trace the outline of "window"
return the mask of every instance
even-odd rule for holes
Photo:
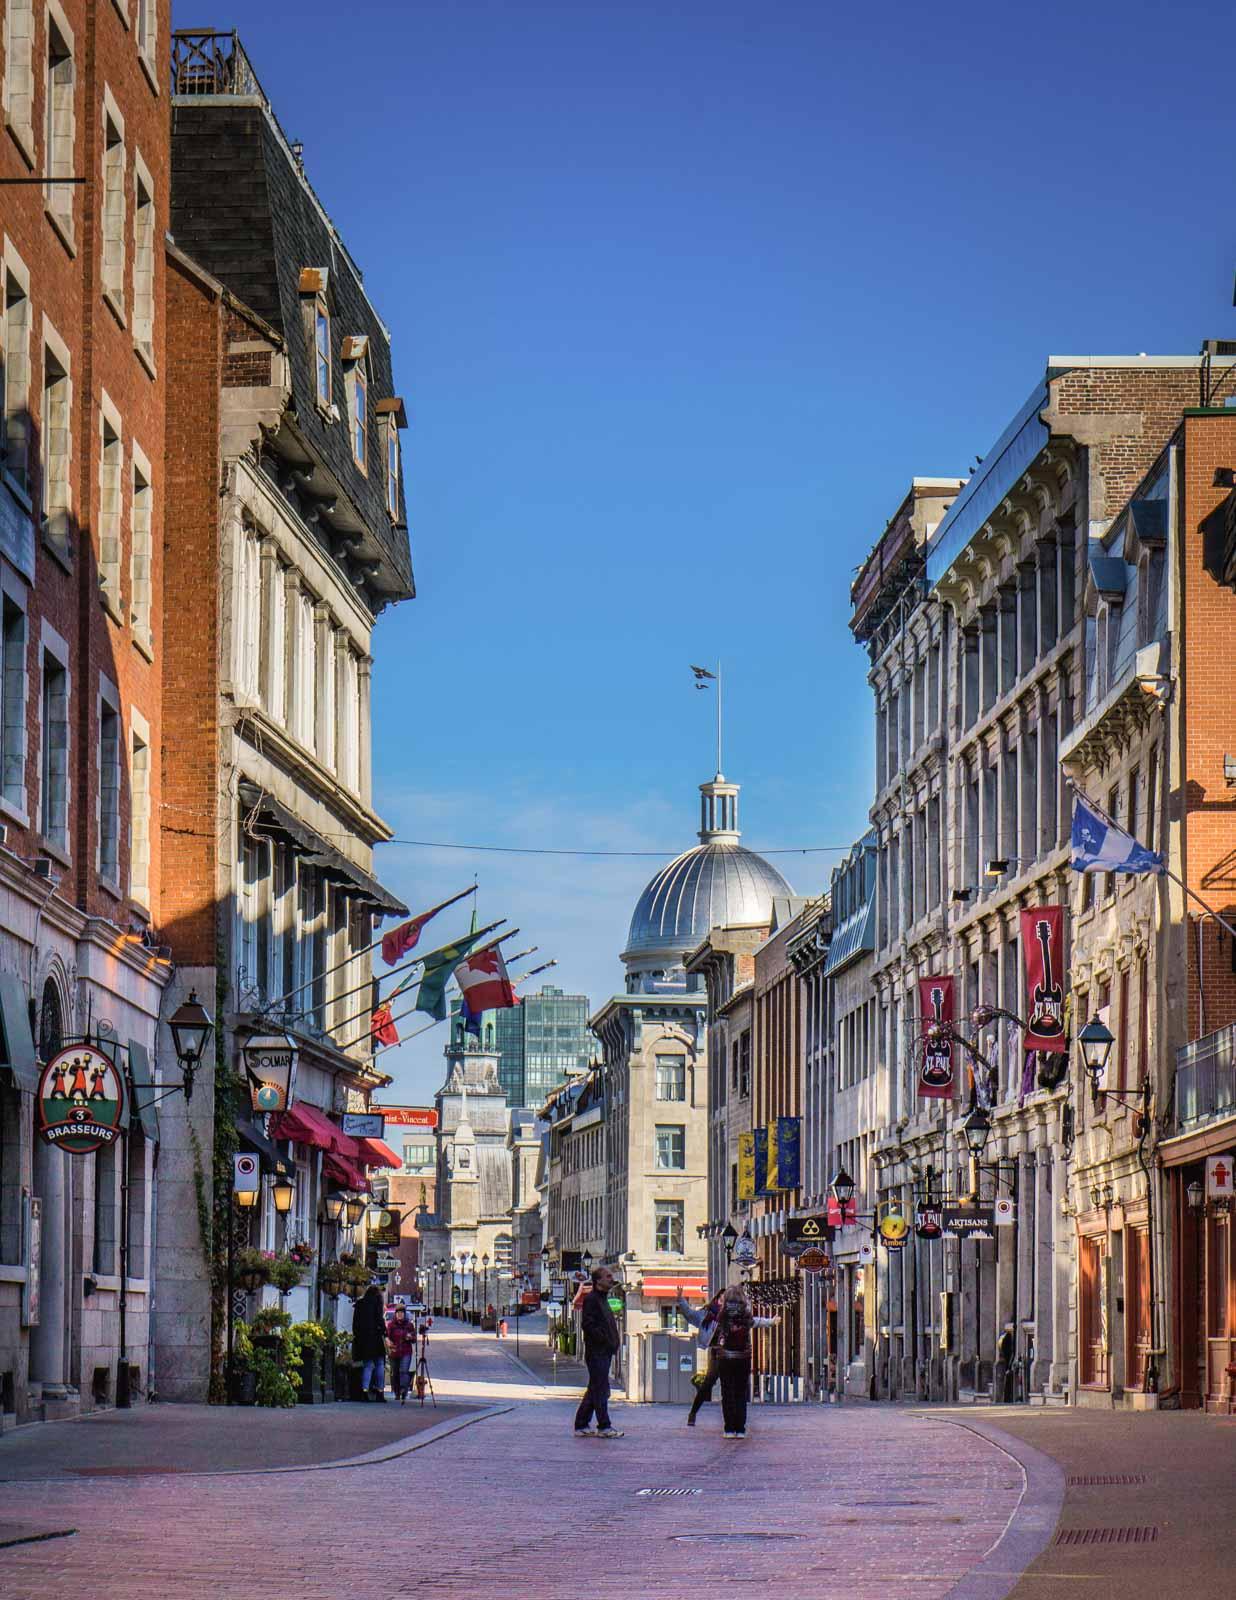
[[[388,415],[387,438],[387,504],[390,517],[397,522],[399,515],[399,455],[398,432],[395,417],[392,412]]]
[[[316,384],[316,397],[320,407],[329,408],[331,401],[331,358],[329,313],[324,298],[319,296],[315,299],[313,317]]]
[[[150,792],[150,747],[148,727],[138,713],[131,712],[132,725],[130,747],[130,856],[129,891],[132,898],[143,904],[149,904],[150,826],[151,797]]]
[[[153,647],[151,628],[152,534],[151,526],[152,500],[149,463],[135,445],[133,451],[131,510],[130,617],[135,638],[149,656]]]
[[[116,1252],[116,1209],[117,1144],[108,1144],[100,1147],[95,1153],[94,1170],[94,1220],[93,1271],[100,1275],[112,1275],[117,1271]]]
[[[749,1028],[741,1034],[739,1042],[739,1090],[740,1098],[749,1098],[751,1091],[751,1034]]]
[[[684,1205],[682,1201],[659,1201],[655,1201],[655,1250],[660,1253],[683,1253]]]
[[[367,471],[367,380],[362,362],[357,362],[351,374],[352,398],[352,448],[355,461],[362,471]]]
[[[98,835],[97,868],[100,876],[111,884],[118,884],[119,875],[120,795],[120,764],[121,730],[120,716],[116,708],[100,696],[99,707],[98,780]]]
[[[661,1101],[685,1102],[685,1088],[686,1070],[684,1057],[657,1055],[656,1060],[656,1100]]]
[[[405,1143],[403,1147],[403,1164],[405,1172],[413,1172],[417,1170],[433,1166],[434,1162],[434,1148],[432,1144],[422,1144]]]
[[[119,616],[120,596],[122,475],[123,451],[119,419],[104,393],[100,421],[99,512],[100,567],[99,580],[102,601],[114,616]]]
[[[46,209],[60,233],[71,243],[73,239],[75,184],[53,181],[75,176],[75,76],[71,35],[49,15],[47,27],[47,48],[45,90],[45,168],[47,180],[44,187]]]
[[[148,365],[153,365],[154,353],[153,346],[155,303],[155,246],[156,230],[152,180],[138,156],[134,168],[134,262],[133,285],[133,336],[136,347]],[[149,1],[139,0],[139,18]]]
[[[659,1170],[683,1170],[685,1166],[685,1128],[680,1125],[658,1125],[655,1130],[656,1158],[655,1165]]]
[[[104,113],[102,227],[102,266],[101,279],[103,292],[119,315],[123,316],[124,299],[125,245],[125,176],[126,162],[123,121],[106,96],[107,108]]]
[[[27,739],[26,720],[26,616],[24,610],[6,593],[2,603],[2,631],[0,635],[0,793],[6,803],[24,814],[26,808],[25,781]]]
[[[44,537],[50,548],[67,563],[71,555],[69,470],[71,447],[71,383],[66,349],[45,344],[41,428],[41,518]]]
[[[40,829],[45,840],[63,850],[68,848],[68,752],[69,730],[68,714],[69,678],[67,670],[50,652],[44,649],[41,682],[41,766]]]
[[[157,0],[136,0],[136,41],[141,60],[154,75],[158,37],[157,20]]]
[[[29,158],[34,159],[33,119],[34,115],[34,13],[33,0],[7,0],[4,21],[4,51],[3,108],[8,125]]]
[[[258,700],[261,620],[261,576],[259,542],[256,530],[250,527],[240,527],[236,547],[236,578],[235,631],[233,646],[236,686],[242,696],[251,701]]]
[[[10,265],[6,265],[3,274],[3,338],[0,348],[0,457],[9,479],[25,493],[29,492],[29,441],[30,437],[29,396],[30,365],[29,356],[30,304],[27,290]]]

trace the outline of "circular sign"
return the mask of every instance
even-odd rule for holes
[[[800,1270],[810,1273],[816,1273],[824,1270],[828,1259],[824,1251],[814,1246],[810,1246],[803,1250],[798,1259],[798,1265]]]
[[[257,1161],[255,1156],[247,1153],[237,1153],[234,1158],[234,1173],[237,1178],[251,1179],[257,1175]]]
[[[117,1141],[124,1114],[124,1083],[118,1068],[105,1053],[89,1045],[75,1045],[59,1051],[44,1067],[37,1091],[41,1137],[49,1144],[74,1154],[86,1154]]]
[[[894,1204],[888,1206],[879,1219],[878,1228],[881,1241],[887,1249],[899,1249],[904,1246],[909,1230],[909,1221],[901,1209]]]

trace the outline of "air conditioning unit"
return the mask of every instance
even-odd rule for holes
[[[35,857],[33,864],[33,869],[36,876],[50,882],[55,875],[51,858],[45,855]]]
[[[0,846],[7,846],[7,824],[0,821]]]

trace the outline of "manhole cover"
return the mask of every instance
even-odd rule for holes
[[[645,1487],[635,1491],[638,1497],[665,1497],[701,1495],[703,1491],[699,1488],[683,1487]]]
[[[1068,1529],[1060,1531],[1055,1542],[1059,1546],[1134,1544],[1153,1542],[1158,1539],[1158,1528],[1151,1526],[1134,1527]]]
[[[801,1535],[760,1532],[736,1532],[713,1534],[683,1534],[670,1536],[674,1542],[719,1543],[733,1544],[738,1543],[790,1542],[800,1539]]]
[[[1101,1475],[1076,1475],[1068,1477],[1067,1483],[1070,1487],[1093,1486],[1139,1486],[1147,1483],[1147,1474],[1119,1474]]]

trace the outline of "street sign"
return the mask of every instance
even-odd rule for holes
[[[372,1246],[398,1246],[401,1238],[402,1211],[379,1207],[372,1207],[368,1210],[366,1233],[368,1243]]]
[[[378,1251],[376,1257],[376,1269],[380,1272],[392,1272],[396,1270],[399,1264],[398,1257],[386,1252]]]
[[[813,1244],[817,1245],[832,1241],[835,1230],[824,1215],[786,1218],[784,1238],[790,1243]]]
[[[865,1241],[860,1244],[858,1252],[858,1260],[861,1265],[870,1265],[875,1260],[875,1252],[874,1247],[869,1241]]]
[[[396,1126],[432,1129],[437,1127],[438,1117],[435,1109],[400,1106],[389,1106],[383,1107],[372,1105],[372,1111],[377,1114],[381,1114],[385,1122]]]
[[[1009,1227],[1015,1224],[1015,1203],[1011,1196],[999,1196],[994,1202],[994,1219],[996,1226]]]
[[[342,1130],[345,1135],[380,1140],[384,1139],[385,1129],[385,1117],[379,1112],[368,1112],[364,1113],[346,1112],[342,1114]]]
[[[942,1226],[945,1233],[960,1238],[994,1238],[995,1216],[994,1202],[979,1202],[968,1205],[946,1205],[942,1207]]]
[[[1223,1154],[1206,1157],[1206,1198],[1230,1198],[1233,1194],[1233,1177],[1234,1167],[1232,1154]]]
[[[827,1263],[828,1258],[824,1251],[817,1246],[805,1246],[798,1260],[799,1269],[812,1275],[823,1271]]]
[[[916,1208],[914,1226],[916,1235],[923,1239],[935,1239],[941,1237],[942,1231],[941,1208],[937,1205],[924,1204]]]

